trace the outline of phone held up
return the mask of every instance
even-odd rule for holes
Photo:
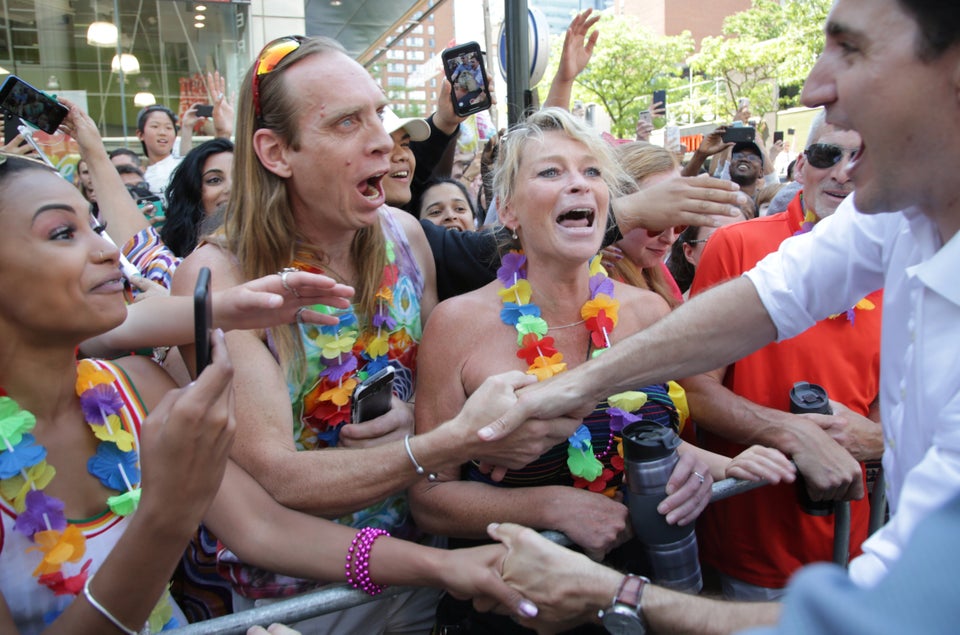
[[[199,271],[194,293],[194,310],[196,369],[197,378],[203,370],[209,364],[212,354],[211,330],[212,322],[212,301],[210,289],[211,273],[209,268],[204,267]]]
[[[15,75],[9,75],[0,88],[0,109],[9,114],[24,121],[49,134],[55,133],[68,112],[67,108],[61,104],[55,99],[35,88]]]
[[[195,112],[198,117],[204,117],[209,118],[213,116],[213,105],[207,104],[198,104],[195,108]]]
[[[452,87],[451,95],[454,111],[458,116],[464,117],[490,108],[491,102],[487,86],[487,76],[480,47],[477,42],[469,42],[464,44],[444,50],[441,56],[445,74]]]
[[[732,143],[751,142],[755,141],[755,128],[748,126],[732,126],[727,128],[722,137],[722,141],[725,143],[734,142]]]
[[[782,142],[784,139],[784,132],[782,131],[774,131],[773,138],[774,143],[779,142],[777,141]]]
[[[655,108],[656,104],[660,104],[660,107],[664,109],[666,108],[667,102],[666,90],[654,90],[653,95],[652,101]]]
[[[358,423],[376,418],[385,414],[390,410],[393,384],[396,372],[392,366],[387,366],[370,376],[356,387],[353,394],[352,423]]]

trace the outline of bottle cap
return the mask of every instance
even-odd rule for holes
[[[664,458],[672,454],[680,444],[680,439],[673,429],[653,422],[639,421],[630,424],[623,429],[623,436],[624,458],[628,461],[638,462],[654,460]]]
[[[807,382],[796,382],[790,392],[790,412],[796,414],[807,413],[832,414],[832,410],[830,406],[828,396],[826,390],[821,386]]]

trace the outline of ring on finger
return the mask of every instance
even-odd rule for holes
[[[281,279],[281,283],[284,289],[292,294],[293,296],[298,298],[301,297],[299,293],[287,283],[287,276],[291,273],[299,271],[298,269],[289,267],[281,270],[278,274]]]
[[[226,96],[222,92],[218,94],[217,99],[218,102],[223,101],[224,97]]]
[[[698,472],[694,471],[693,474],[695,476],[699,479],[699,483],[702,484],[705,482],[705,478],[704,475],[703,475]]]
[[[301,307],[296,310],[295,315],[295,320],[298,324],[302,324],[304,323],[303,319],[302,314],[306,309],[308,307]]]

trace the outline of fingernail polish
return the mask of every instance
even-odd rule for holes
[[[537,616],[538,612],[538,608],[533,603],[528,600],[522,600],[519,605],[519,609],[520,613],[526,617],[533,618]]]

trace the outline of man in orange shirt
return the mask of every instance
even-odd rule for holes
[[[830,498],[830,472],[848,473],[863,468],[857,462],[880,458],[883,447],[881,426],[876,421],[879,380],[880,316],[881,291],[876,291],[843,314],[828,318],[793,340],[771,344],[725,368],[682,381],[704,448],[734,456],[741,444],[760,443],[779,448],[796,462],[813,499]],[[814,516],[804,512],[791,484],[763,488],[711,505],[698,522],[702,561],[718,570],[726,598],[744,600],[777,599],[791,574],[805,563],[832,559],[834,515]],[[690,290],[692,295],[744,273],[791,236],[809,231],[817,221],[830,215],[854,187],[845,173],[846,163],[862,142],[857,132],[838,130],[824,123],[822,112],[813,124],[806,151],[798,160],[798,180],[804,185],[785,212],[725,227],[714,233],[707,244]],[[832,401],[834,415],[790,415],[789,394],[794,382],[806,381],[824,386]],[[868,500],[852,501],[850,556],[858,555],[860,544],[866,537],[869,518]]]

